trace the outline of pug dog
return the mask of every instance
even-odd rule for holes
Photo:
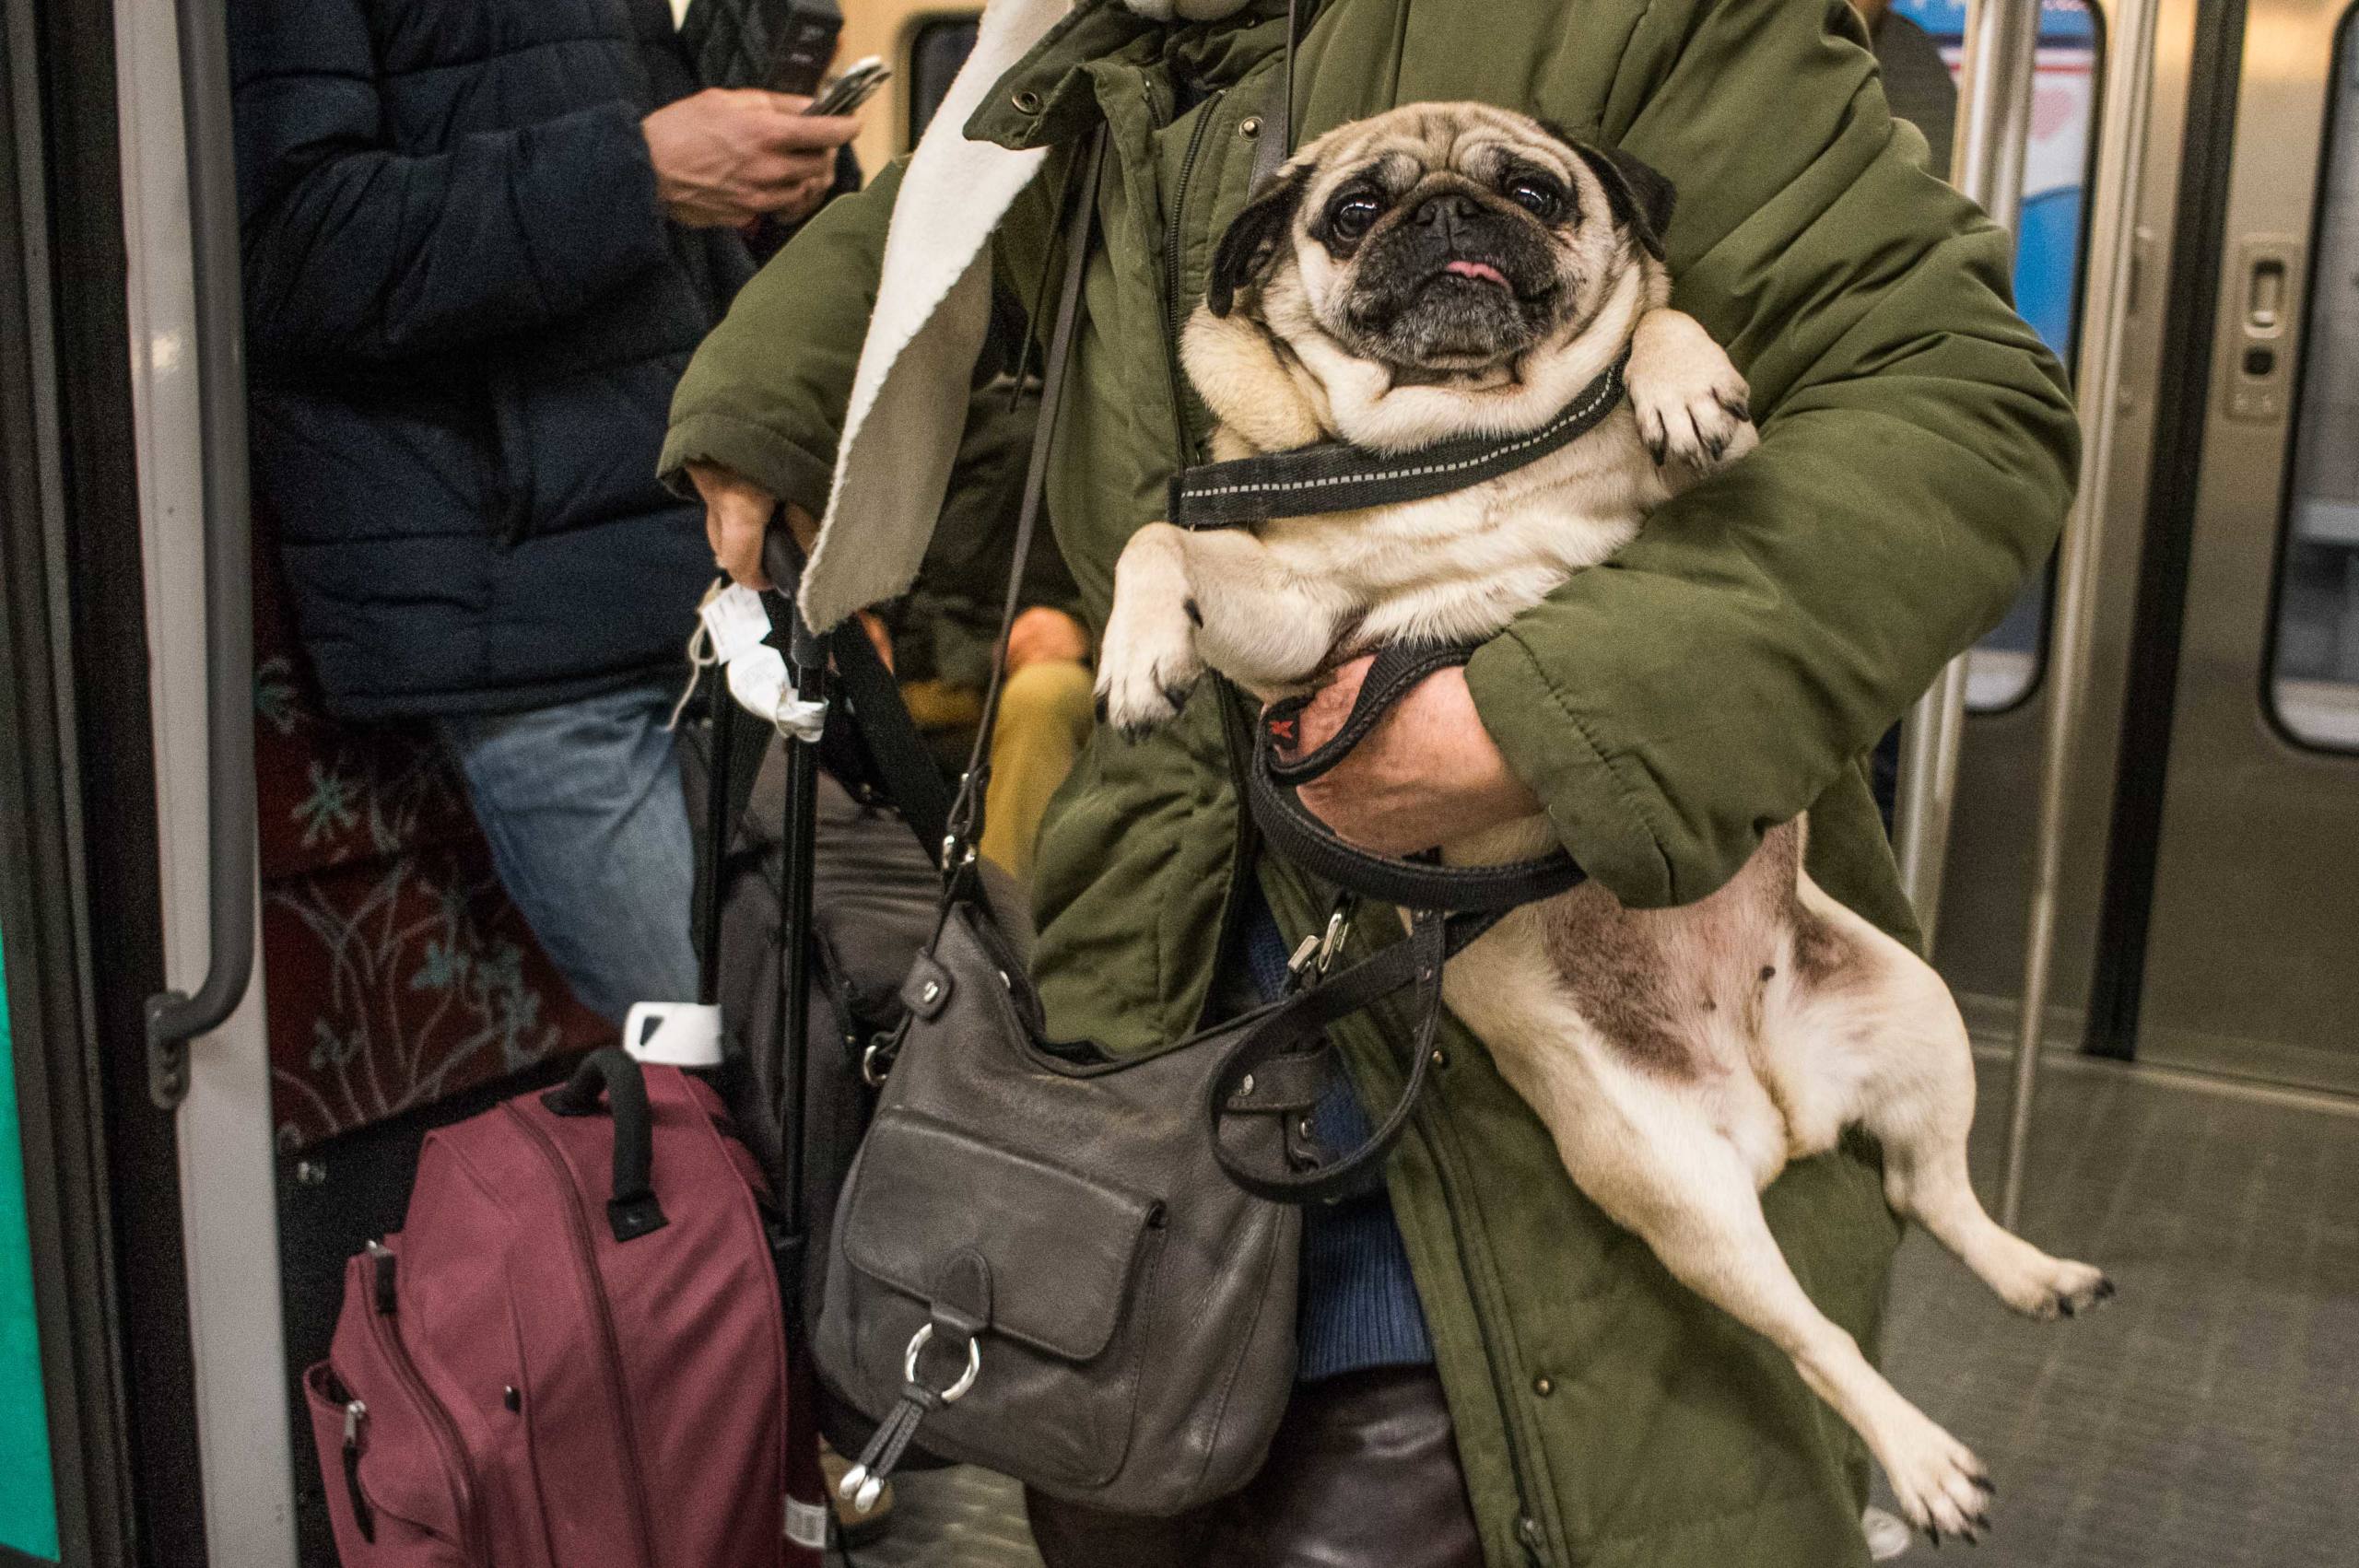
[[[1390,453],[1470,435],[1509,437],[1546,424],[1627,350],[1627,397],[1583,437],[1508,475],[1429,499],[1215,531],[1143,527],[1121,556],[1097,685],[1107,720],[1132,733],[1168,720],[1207,665],[1266,699],[1309,689],[1342,661],[1390,642],[1473,642],[1492,637],[1571,574],[1608,559],[1661,501],[1755,445],[1743,379],[1695,320],[1671,310],[1662,241],[1674,194],[1664,179],[1625,153],[1581,145],[1525,116],[1471,102],[1410,105],[1324,135],[1275,171],[1217,245],[1206,299],[1184,330],[1183,363],[1215,419],[1213,453],[1225,460],[1335,439]],[[1966,1030],[1942,980],[1916,954],[1826,895],[1804,870],[1806,819],[1776,827],[1728,886],[1685,908],[1628,909],[1595,882],[1512,913],[1447,965],[1444,996],[1549,1129],[1573,1181],[1683,1281],[1788,1352],[1804,1381],[1865,1439],[1916,1527],[1973,1538],[1987,1523],[1991,1485],[1978,1457],[1900,1395],[1799,1284],[1765,1221],[1757,1196],[1790,1161],[1826,1152],[1853,1125],[1881,1141],[1888,1202],[1926,1227],[2013,1308],[2037,1318],[2074,1315],[2113,1293],[2098,1269],[2046,1255],[1990,1220],[1967,1180],[1966,1148],[1976,1087]],[[1438,846],[1446,863],[1497,863],[1544,852],[1555,836],[1538,817]]]

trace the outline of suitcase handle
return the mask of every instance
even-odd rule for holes
[[[594,1115],[600,1109],[602,1088],[615,1122],[611,1194],[606,1210],[616,1242],[628,1242],[663,1227],[668,1223],[652,1188],[652,1116],[640,1065],[620,1048],[609,1047],[585,1057],[569,1082],[543,1093],[542,1103],[552,1114],[571,1118]]]

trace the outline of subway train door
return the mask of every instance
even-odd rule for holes
[[[2183,542],[2183,575],[2150,558],[2149,595],[2161,568],[2182,583],[2176,670],[2154,664],[2131,685],[2126,768],[2166,746],[2143,942],[2133,920],[2118,927],[2116,961],[2142,953],[2134,990],[2137,1055],[2144,1060],[2341,1091],[2359,1091],[2359,20],[2352,0],[2248,0],[2240,41],[2223,50],[2219,103],[2234,105],[2212,195],[2216,296],[2203,396],[2193,400],[2181,434],[2195,437],[2177,485],[2157,491],[2157,509],[2186,509],[2172,534]]]

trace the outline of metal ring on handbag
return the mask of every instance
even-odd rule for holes
[[[955,1403],[972,1388],[980,1375],[981,1357],[979,1340],[970,1336],[967,1342],[967,1365],[961,1375],[947,1388],[938,1391],[937,1397],[943,1405]],[[932,1341],[934,1334],[933,1325],[929,1322],[920,1327],[907,1346],[903,1360],[903,1371],[906,1383],[918,1384],[920,1357],[925,1346]]]
[[[878,1036],[863,1049],[860,1064],[860,1074],[864,1084],[872,1090],[881,1090],[891,1069],[895,1053],[889,1036]]]

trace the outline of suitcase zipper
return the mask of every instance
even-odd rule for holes
[[[369,1316],[378,1342],[405,1389],[424,1414],[460,1505],[460,1554],[470,1565],[484,1562],[476,1548],[487,1536],[478,1511],[479,1496],[457,1425],[420,1375],[395,1321],[394,1254],[376,1240],[368,1243],[377,1309]],[[359,1416],[346,1406],[346,1471],[358,1493],[358,1445]]]
[[[345,1402],[343,1427],[343,1470],[357,1527],[364,1541],[373,1544],[375,1540],[374,1512],[359,1484],[360,1427],[368,1413],[366,1404],[355,1398]]]
[[[594,1239],[582,1211],[578,1188],[561,1152],[546,1130],[512,1103],[504,1108],[529,1132],[551,1167],[565,1196],[564,1208],[578,1262],[585,1277],[601,1333],[604,1378],[615,1408],[628,1475],[628,1499],[638,1550],[638,1561],[645,1568],[655,1568],[651,1518],[645,1488],[645,1478],[623,1375],[619,1339],[597,1263]]]

